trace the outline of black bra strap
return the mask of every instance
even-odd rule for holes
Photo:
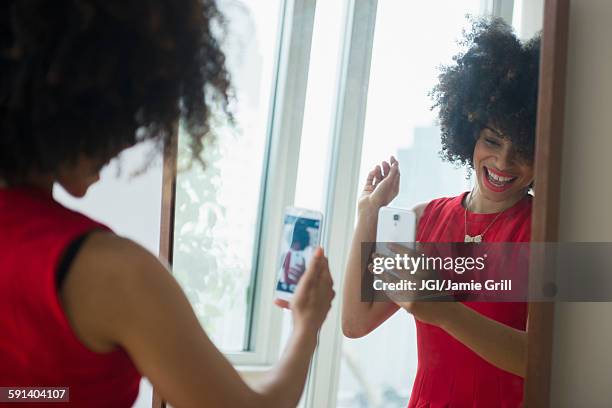
[[[73,261],[89,233],[85,233],[74,240],[69,244],[64,253],[59,264],[56,276],[56,286],[59,290],[63,284]]]

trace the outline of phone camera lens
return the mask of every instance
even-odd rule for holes
[[[398,221],[400,217],[399,214],[394,214],[393,216],[393,220],[396,221]]]

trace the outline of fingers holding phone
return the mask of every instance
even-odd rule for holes
[[[335,295],[333,288],[333,280],[330,273],[327,258],[324,254],[322,248],[317,248],[309,265],[299,282],[295,291],[290,301],[276,298],[275,302],[278,306],[291,309],[293,313],[294,321],[296,325],[318,330],[323,322],[331,306],[331,302]]]
[[[290,303],[290,309],[292,310],[295,326],[310,330],[319,330],[331,306],[331,302],[335,296],[333,288],[333,281],[329,270],[328,261],[323,252],[322,248],[318,247],[315,251],[314,255],[307,269],[299,283],[295,293]]]

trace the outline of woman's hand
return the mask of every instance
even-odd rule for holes
[[[387,205],[398,195],[400,178],[399,167],[399,162],[392,156],[389,162],[384,161],[381,165],[378,165],[374,168],[369,173],[358,204],[359,210],[372,210],[376,211],[380,208]]]
[[[295,293],[290,304],[283,300],[278,299],[274,301],[278,306],[291,309],[294,321],[294,326],[299,329],[304,329],[310,331],[318,331],[324,321],[331,306],[331,302],[335,295],[333,288],[333,282],[328,265],[328,261],[323,252],[322,248],[317,248],[305,272],[299,282]]]
[[[409,312],[418,320],[426,323],[442,327],[453,318],[461,305],[449,299],[443,300],[450,294],[446,293],[421,289],[423,281],[439,279],[437,273],[431,270],[404,270],[390,269],[376,275],[385,283],[397,283],[401,280],[412,284],[415,290],[388,290],[384,293],[393,303]],[[387,244],[388,254],[382,255],[377,253],[373,254],[373,258],[382,257],[388,257],[395,258],[397,254],[401,257],[406,256],[413,258],[420,257],[420,251],[394,243]],[[373,273],[373,264],[370,264],[368,269]],[[434,297],[435,301],[426,301]]]

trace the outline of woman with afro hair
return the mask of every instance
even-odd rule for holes
[[[231,89],[224,56],[216,36],[225,26],[214,0],[147,0],[137,1],[99,0],[6,0],[0,3],[0,317],[0,387],[68,387],[70,407],[130,407],[136,400],[141,375],[147,377],[162,397],[175,407],[290,407],[298,404],[318,335],[334,295],[326,258],[319,249],[301,281],[291,305],[295,325],[284,356],[258,386],[249,387],[204,332],[184,294],[163,263],[138,244],[113,233],[109,228],[63,206],[53,199],[52,188],[56,182],[74,197],[82,197],[99,178],[100,169],[125,148],[146,140],[154,140],[159,148],[171,147],[179,119],[190,137],[191,154],[197,162],[210,132],[208,123],[212,111],[231,117],[227,107]]]
[[[467,166],[472,170],[475,180],[473,189],[458,196],[435,199],[414,208],[417,218],[416,241],[424,242],[530,242],[532,196],[528,194],[534,181],[533,160],[539,65],[539,37],[527,42],[519,41],[509,26],[502,19],[484,18],[473,21],[472,29],[464,34],[464,51],[455,56],[452,64],[443,68],[432,94],[439,113],[443,158],[451,162]],[[418,368],[408,407],[519,407],[523,398],[523,378],[526,367],[526,340],[527,304],[523,302],[366,302],[361,299],[362,270],[360,253],[362,242],[375,242],[378,209],[391,202],[398,193],[400,176],[398,162],[392,157],[369,172],[358,206],[358,218],[345,278],[342,319],[344,334],[353,339],[368,334],[402,307],[415,317],[418,349]]]

